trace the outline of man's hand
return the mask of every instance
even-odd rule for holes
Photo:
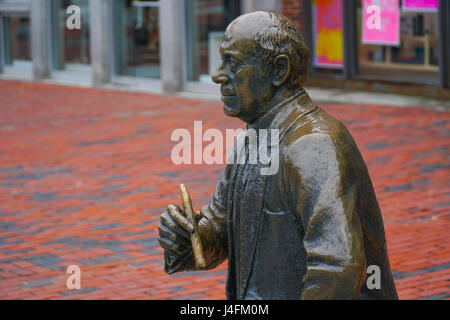
[[[158,228],[159,232],[158,240],[162,248],[170,252],[180,255],[185,254],[188,250],[192,250],[190,238],[190,233],[194,231],[194,227],[185,216],[183,211],[177,205],[169,205],[166,211],[161,214],[161,222]],[[196,220],[195,223],[198,223],[202,216],[200,212],[196,211],[194,214]]]

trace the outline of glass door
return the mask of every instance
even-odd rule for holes
[[[159,18],[159,1],[138,1],[118,0],[113,3],[114,45],[114,73],[118,76],[124,76],[142,78],[159,79],[161,75],[160,60]]]
[[[185,9],[186,11],[186,27],[187,32],[186,43],[187,62],[186,60],[187,76],[187,81],[212,84],[211,76],[220,62],[220,56],[219,49],[226,27],[239,15],[240,7],[240,2],[235,0],[187,0]]]
[[[0,0],[0,5],[2,5],[0,12],[0,56],[1,72],[12,75],[27,78],[32,78],[32,64],[31,41],[31,21],[29,11],[30,1],[4,1]],[[21,4],[24,5],[23,7],[17,6]]]
[[[89,0],[51,0],[52,25],[51,23],[52,38],[51,63],[53,76],[64,74],[69,78],[74,79],[81,78],[90,79],[91,65],[90,45]],[[67,9],[73,5],[78,6],[79,10],[80,24],[80,28],[67,28],[67,22],[73,14],[77,14],[73,11]]]

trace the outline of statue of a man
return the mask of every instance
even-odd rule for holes
[[[220,85],[225,114],[247,122],[247,130],[278,129],[278,171],[270,175],[261,175],[261,163],[228,163],[222,175],[209,204],[196,213],[196,231],[202,242],[206,263],[205,269],[212,269],[228,258],[227,299],[398,299],[389,264],[382,218],[367,168],[353,139],[342,123],[332,117],[312,102],[303,87],[308,75],[309,51],[292,22],[279,13],[259,11],[237,17],[227,28],[220,49],[222,62],[212,77],[214,82]],[[165,251],[165,271],[169,273],[197,270],[189,235],[195,229],[178,206],[169,205],[167,211],[162,214],[158,240]],[[366,285],[367,267],[373,266],[378,273],[379,286]],[[249,157],[249,143],[242,144],[240,151],[236,143],[230,157],[242,154]]]

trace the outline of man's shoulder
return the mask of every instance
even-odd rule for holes
[[[343,123],[330,115],[318,106],[315,106],[311,111],[305,114],[301,112],[303,108],[299,107],[293,111],[290,123],[286,123],[288,129],[280,141],[281,161],[294,158],[301,159],[300,153],[310,153],[311,159],[323,159],[325,155],[334,155],[341,164],[348,163],[355,157],[350,155],[360,153],[353,138]]]
[[[310,137],[304,139],[311,140],[323,141],[325,136],[329,137],[333,141],[338,142],[343,139],[347,139],[351,136],[344,125],[338,120],[330,115],[321,108],[315,105],[307,112],[302,112],[301,106],[295,106],[292,115],[289,117],[292,119],[283,125],[288,128],[282,140],[282,145],[289,146],[294,142],[307,136],[322,137],[321,139]]]

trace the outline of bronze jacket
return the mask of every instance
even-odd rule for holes
[[[356,144],[344,125],[313,104],[306,92],[302,90],[251,125],[255,129],[279,129],[279,169],[274,175],[261,175],[261,164],[228,164],[219,180],[214,194],[209,204],[203,207],[198,229],[208,263],[207,269],[214,268],[228,258],[227,299],[398,299],[389,264],[382,218],[368,171]],[[168,273],[195,270],[195,263],[190,249],[186,254],[166,262],[165,269]],[[366,282],[366,268],[372,265],[378,266],[380,271],[381,289],[368,289]],[[237,150],[236,143],[231,155],[247,150]]]

